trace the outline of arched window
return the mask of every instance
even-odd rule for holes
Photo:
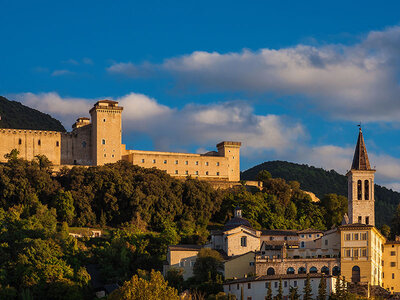
[[[328,267],[327,266],[323,266],[321,269],[321,273],[326,274],[324,275],[329,275],[329,271],[330,272]]]
[[[332,271],[332,275],[335,276],[341,275],[340,274],[340,268],[338,266],[334,266],[336,267],[333,267]]]
[[[38,143],[39,147],[41,144],[41,140],[39,138]]]
[[[352,279],[351,279],[353,283],[357,283],[360,282],[360,268],[357,266],[353,266],[352,271]]]
[[[275,275],[275,271],[274,268],[271,267],[267,269],[267,275]]]
[[[298,270],[298,274],[306,274],[306,272],[307,272],[305,267],[300,267]]]
[[[289,267],[287,270],[287,274],[294,274],[295,273],[295,269],[293,267]]]
[[[56,147],[59,147],[59,141],[56,141]]]
[[[318,273],[318,269],[315,267],[311,267],[310,269],[310,273],[314,274],[312,273]]]
[[[358,180],[357,185],[357,198],[358,200],[362,200],[362,181],[360,180]]]
[[[365,200],[369,200],[369,180],[365,180],[364,183],[364,196]]]
[[[20,146],[22,144],[22,140],[23,139],[19,138],[18,143]]]

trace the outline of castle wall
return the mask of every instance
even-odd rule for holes
[[[29,130],[15,129],[0,129],[0,162],[8,161],[3,157],[13,149],[17,149],[20,152],[19,157],[28,160],[33,160],[36,155],[46,155],[49,160],[55,165],[60,165],[61,159],[61,135],[64,133],[52,131]]]
[[[61,165],[93,165],[92,156],[92,148],[91,133],[92,125],[90,124],[82,127],[76,128],[70,133],[63,133],[61,137]]]
[[[126,155],[122,156],[122,160],[126,160],[135,165],[146,168],[150,168],[154,167],[165,171],[172,176],[185,178],[185,177],[190,176],[197,178],[206,178],[212,180],[228,180],[228,167],[229,165],[227,157],[213,156],[209,156],[197,154],[178,153],[166,152],[145,151],[133,150],[128,150]]]

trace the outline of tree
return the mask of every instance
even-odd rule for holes
[[[62,222],[64,221],[71,225],[74,217],[75,216],[75,212],[74,203],[71,192],[67,191],[59,190],[56,196],[55,201],[55,206],[57,213],[58,220]]]
[[[389,238],[391,230],[391,229],[387,224],[383,224],[381,228],[381,231],[383,235],[387,238]]]
[[[177,289],[179,293],[183,291],[183,285],[184,281],[183,276],[183,269],[171,268],[167,271],[166,277],[165,279],[167,280],[169,285]]]
[[[396,209],[392,222],[392,230],[394,235],[400,235],[400,204],[399,204]]]
[[[330,227],[340,225],[341,222],[343,218],[343,215],[347,212],[348,206],[347,198],[343,196],[334,194],[326,194],[321,200],[321,204],[326,210],[326,224],[329,229]]]
[[[193,272],[194,276],[198,282],[207,282],[211,277],[211,280],[216,280],[217,275],[222,275],[223,265],[223,259],[219,252],[216,251],[209,248],[202,248],[199,252],[195,263],[193,268]]]
[[[318,292],[318,296],[317,299],[320,300],[326,300],[327,296],[326,287],[327,287],[326,278],[323,273],[322,276],[320,280]]]
[[[21,153],[16,149],[12,149],[10,153],[5,154],[4,157],[6,159],[10,162],[14,161],[18,159],[18,155]]]
[[[289,290],[289,299],[292,300],[298,300],[300,299],[300,295],[298,294],[298,290],[297,286],[296,288],[291,286]]]
[[[267,294],[265,298],[265,300],[273,300],[272,293],[271,282],[268,282],[268,285]]]
[[[135,275],[130,280],[125,282],[122,287],[118,289],[111,293],[107,299],[112,300],[123,300],[127,299],[134,300],[155,299],[166,300],[179,300],[178,292],[175,288],[169,287],[167,283],[164,279],[161,273],[156,271],[152,270],[150,276],[150,281],[146,280]]]
[[[52,164],[50,160],[44,155],[36,155],[35,157],[39,166],[39,169],[42,170],[49,170],[49,168]]]
[[[240,300],[244,300],[244,295],[243,286],[241,286],[241,293]]]
[[[263,170],[259,172],[256,177],[257,181],[263,181],[261,182],[267,181],[267,180],[272,178],[271,174],[267,170]]]
[[[307,279],[306,277],[305,285],[303,291],[303,300],[311,300],[312,298],[312,289],[310,280],[310,276],[311,275],[307,274]]]
[[[283,291],[282,278],[279,279],[279,284],[278,293],[275,297],[276,300],[282,300],[283,298]]]

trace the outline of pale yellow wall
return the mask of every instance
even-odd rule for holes
[[[133,150],[126,150],[130,154],[122,156],[122,159],[126,160],[135,165],[146,168],[150,168],[155,167],[165,171],[172,176],[179,177],[185,177],[190,176],[194,178],[207,178],[211,180],[220,179],[228,180],[228,159],[224,157],[214,156],[209,156],[197,154],[178,153],[168,152],[145,151]]]
[[[385,239],[377,230],[374,226],[369,228],[361,228],[341,229],[341,269],[342,273],[341,275],[346,277],[346,280],[351,281],[352,275],[352,269],[355,265],[360,267],[361,282],[367,282],[373,285],[382,285],[382,269],[381,265],[382,255],[382,245]],[[361,239],[361,233],[367,233],[367,237],[366,240]],[[350,240],[347,240],[347,234],[350,234]],[[354,239],[358,233],[358,240]],[[364,256],[363,250],[367,250]],[[358,257],[354,254],[358,251]],[[348,251],[350,251],[350,256],[348,255]]]
[[[92,156],[92,141],[91,137],[92,129],[92,124],[87,125],[83,126],[74,129],[71,133],[63,133],[61,140],[61,164],[66,165],[93,165]]]
[[[222,156],[226,157],[228,160],[228,180],[231,181],[239,181],[240,179],[240,151],[241,143],[239,142],[222,142],[217,145],[218,149],[218,153]]]
[[[248,253],[243,255],[224,262],[224,273],[225,279],[234,278],[234,277],[239,278],[241,278],[248,274],[255,274],[255,269],[254,258],[255,254],[254,252],[250,252]]]
[[[248,229],[241,226],[233,229],[229,231],[224,232],[223,239],[223,249],[228,256],[239,255],[252,251],[260,251],[260,238],[261,232],[259,231]],[[241,238],[246,236],[247,242],[247,247],[241,246]]]
[[[383,287],[393,293],[395,292],[399,293],[400,291],[400,242],[388,242],[384,245],[383,258],[383,271],[384,275],[383,280]],[[390,264],[392,263],[396,264],[393,266]]]
[[[49,131],[30,130],[8,129],[0,129],[0,162],[6,162],[4,155],[8,153],[13,149],[16,149],[20,152],[19,157],[28,160],[32,160],[37,155],[46,155],[49,160],[55,165],[60,165],[61,153],[61,132]]]
[[[98,101],[90,111],[92,123],[92,138],[93,152],[92,157],[94,165],[102,165],[108,163],[114,163],[121,159],[122,130],[121,127],[121,113],[123,109],[116,104],[102,103],[104,102]],[[101,143],[104,138],[105,144]]]
[[[183,274],[184,280],[188,279],[188,278],[193,276],[193,268],[195,261],[196,261],[199,250],[172,250],[172,252],[169,248],[167,254],[167,260],[168,264],[169,265],[164,268],[164,275],[166,275],[166,272],[171,268],[175,268],[184,270]]]

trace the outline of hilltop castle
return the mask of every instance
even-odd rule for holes
[[[155,167],[165,171],[172,176],[183,178],[189,176],[201,179],[236,182],[240,180],[240,142],[224,141],[217,145],[217,151],[213,151],[202,154],[198,154],[129,150],[122,143],[122,128],[121,123],[123,107],[119,106],[117,101],[103,100],[97,102],[89,111],[91,118],[84,117],[78,118],[72,127],[72,132],[63,132],[15,129],[0,129],[0,163],[5,161],[4,155],[14,149],[18,150],[22,158],[31,160],[37,155],[46,155],[54,166],[71,165],[97,166],[124,160],[136,165],[148,168]]]

